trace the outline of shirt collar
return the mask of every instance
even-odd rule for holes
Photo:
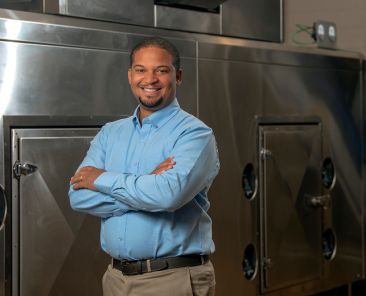
[[[169,105],[153,113],[147,117],[143,119],[142,125],[143,124],[145,124],[149,123],[158,128],[159,127],[161,126],[171,118],[180,108],[180,106],[176,98],[169,104]],[[139,124],[138,115],[140,105],[138,105],[133,114],[133,118],[132,118],[135,125],[135,126]]]

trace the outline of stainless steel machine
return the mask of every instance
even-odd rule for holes
[[[0,295],[11,296],[101,295],[100,281],[109,258],[99,250],[99,219],[71,211],[67,197],[68,181],[82,158],[93,136],[104,123],[131,114],[136,105],[129,88],[127,73],[130,48],[145,36],[162,35],[176,44],[182,55],[183,83],[178,90],[178,98],[182,107],[213,127],[218,143],[222,170],[210,190],[211,213],[216,251],[212,257],[216,271],[217,295],[309,295],[336,290],[353,296],[364,287],[365,271],[364,122],[365,65],[361,56],[353,53],[312,49],[291,49],[280,44],[243,39],[246,35],[204,31],[200,25],[194,30],[176,28],[166,23],[170,12],[175,11],[185,19],[196,13],[207,16],[207,24],[213,21],[212,14],[220,16],[219,28],[224,28],[224,11],[237,6],[239,1],[210,1],[209,12],[199,7],[199,1],[136,1],[133,12],[133,22],[126,19],[113,20],[94,9],[84,15],[60,13],[60,5],[69,1],[56,1],[57,15],[0,9],[0,256]],[[3,6],[44,12],[51,1],[0,1]],[[275,41],[267,36],[255,34],[251,38]],[[119,1],[127,7],[131,1]],[[167,13],[159,21],[159,13]]]

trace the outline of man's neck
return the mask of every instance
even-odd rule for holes
[[[138,118],[141,126],[142,124],[143,119],[149,116],[153,113],[154,113],[154,111],[150,111],[143,109],[140,106],[138,113]]]

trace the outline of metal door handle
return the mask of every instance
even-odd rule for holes
[[[0,231],[4,228],[7,215],[7,201],[5,191],[2,185],[0,185],[0,191],[2,198],[2,200],[0,201],[2,204],[1,203],[0,215],[3,217],[0,217],[1,222],[0,227]]]
[[[324,194],[326,195],[316,196],[306,196],[306,204],[314,208],[321,207],[325,210],[328,208],[329,208],[331,202],[331,198],[329,194]]]
[[[38,168],[36,165],[30,163],[24,162],[26,163],[22,163],[18,161],[16,161],[13,167],[13,171],[16,178],[19,179],[21,175],[26,175],[34,173]]]

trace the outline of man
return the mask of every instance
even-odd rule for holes
[[[102,218],[101,233],[101,248],[112,257],[112,263],[108,268],[103,278],[103,294],[107,296],[130,295],[213,295],[215,282],[213,267],[207,256],[215,250],[211,235],[211,220],[207,213],[209,206],[207,192],[219,169],[219,163],[215,140],[211,129],[196,118],[180,109],[176,97],[176,89],[183,79],[178,50],[165,39],[155,37],[144,40],[132,50],[128,79],[133,93],[139,103],[132,117],[106,124],[91,143],[91,147],[75,175],[70,180],[71,185],[69,193],[72,209],[88,213]]]

